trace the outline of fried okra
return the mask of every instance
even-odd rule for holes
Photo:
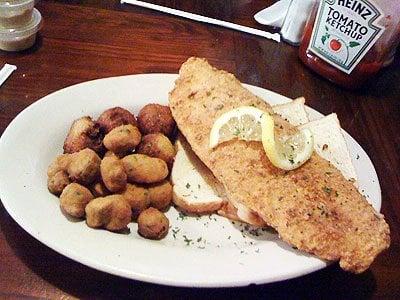
[[[165,106],[157,104],[148,104],[143,107],[140,111],[137,118],[139,128],[142,134],[161,133],[167,136],[172,137],[176,124],[172,116],[172,114],[168,106]]]
[[[71,160],[71,155],[69,154],[60,154],[62,155],[58,155],[55,159],[49,166],[47,172],[48,177],[50,178],[60,171],[66,171]]]
[[[119,195],[111,195],[106,197],[98,198],[94,199],[87,205],[85,210],[86,214],[86,222],[89,227],[98,228],[104,228],[111,231],[118,231],[126,228],[131,220],[131,208],[123,196]]]
[[[101,180],[96,182],[95,182],[90,185],[89,188],[91,192],[95,198],[102,197],[104,197],[110,194],[110,192],[106,187],[102,181]]]
[[[133,151],[138,144],[140,143],[141,139],[141,134],[138,129],[138,128],[130,124],[128,125],[122,125],[115,128],[110,131],[104,138],[103,143],[106,148],[111,151],[115,153],[127,153]]]
[[[89,148],[93,150],[98,153],[103,153],[103,146],[102,141],[104,136],[98,124],[92,120],[89,116],[86,116],[81,118],[74,121],[64,142],[64,153],[74,153],[84,149]]]
[[[106,133],[110,132],[111,130],[117,127],[122,125],[126,125],[130,124],[136,127],[137,125],[136,119],[134,115],[130,112],[127,110],[120,107],[116,107],[108,109],[101,114],[97,121],[97,122],[100,126],[105,132]]]
[[[71,180],[84,184],[89,184],[93,182],[97,177],[99,173],[101,160],[99,156],[91,149],[87,148],[82,150],[77,153],[74,153],[71,157],[71,161],[68,166],[67,170]]]
[[[148,197],[150,201],[150,206],[162,211],[166,210],[170,205],[172,200],[173,193],[173,189],[171,183],[167,180],[165,180],[159,183],[155,184],[154,184],[148,187]]]
[[[133,220],[136,220],[139,214],[150,206],[150,200],[148,196],[148,190],[145,188],[141,186],[134,184],[127,184],[126,189],[122,194],[122,195],[131,207]]]
[[[120,192],[126,188],[127,180],[127,176],[125,172],[123,163],[119,158],[111,156],[103,158],[101,162],[100,167],[101,176],[104,184],[109,191],[114,192]]]
[[[143,137],[141,142],[138,147],[137,152],[141,154],[145,154],[149,156],[159,158],[165,161],[171,170],[173,163],[175,155],[175,149],[170,140],[164,135],[160,133],[155,133],[153,134],[149,134]]]
[[[141,213],[138,218],[138,233],[145,238],[158,240],[161,239],[167,235],[169,227],[169,221],[165,214],[154,208],[150,207]]]
[[[85,187],[79,184],[75,183],[71,183],[65,187],[61,194],[60,199],[60,205],[63,211],[69,215],[75,217],[80,218],[84,217],[85,213],[85,208],[88,203],[93,199],[93,196],[89,190]]]
[[[71,183],[68,174],[64,171],[61,170],[52,176],[48,178],[48,188],[50,192],[56,195],[60,195],[66,186],[70,184]]]
[[[125,171],[128,177],[128,182],[135,183],[153,183],[161,181],[168,176],[168,168],[166,163],[162,160],[157,158],[153,158],[146,155],[140,154],[132,154],[123,158],[122,161],[123,162]]]

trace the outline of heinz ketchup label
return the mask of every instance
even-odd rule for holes
[[[371,0],[321,0],[308,49],[322,59],[345,73],[350,74],[367,52],[372,47],[383,32],[385,28],[377,24],[384,15],[380,8]]]

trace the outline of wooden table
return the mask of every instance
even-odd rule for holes
[[[0,52],[0,65],[6,62],[17,65],[18,69],[0,89],[0,134],[4,131],[13,118],[26,107],[45,95],[67,86],[96,78],[127,74],[157,72],[176,73],[180,65],[190,56],[206,57],[212,64],[236,74],[241,81],[266,88],[290,97],[305,96],[308,105],[326,114],[336,111],[343,127],[361,144],[373,161],[380,179],[383,199],[382,210],[391,228],[391,248],[379,256],[368,271],[358,276],[344,272],[335,264],[323,270],[300,278],[272,284],[231,289],[194,289],[160,286],[121,278],[94,270],[62,256],[34,239],[18,226],[0,205],[0,297],[18,298],[23,296],[51,298],[72,297],[98,297],[121,298],[132,297],[158,299],[191,297],[196,298],[339,298],[343,299],[358,298],[400,297],[400,134],[400,56],[364,88],[356,92],[344,91],[314,74],[299,62],[296,48],[284,43],[278,44],[265,39],[214,26],[199,23],[128,5],[122,5],[116,0],[41,1],[37,6],[44,18],[44,26],[36,44],[32,49],[19,53]],[[226,0],[222,1],[182,1],[153,1],[153,2],[262,29],[252,18],[253,14],[275,1]]]

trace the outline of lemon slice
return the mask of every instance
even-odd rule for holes
[[[272,164],[278,168],[286,170],[292,170],[297,168],[304,164],[312,155],[314,146],[313,136],[310,130],[306,129],[302,129],[294,135],[279,137],[279,138],[275,136],[274,125],[274,121],[272,116],[268,114],[264,114],[261,119],[262,133],[262,144],[267,155]]]
[[[251,106],[242,106],[229,111],[221,115],[214,123],[210,133],[210,140],[209,144],[210,148],[214,148],[219,144],[236,138],[241,140],[252,141],[261,141],[262,132],[261,125],[261,117],[266,112]]]

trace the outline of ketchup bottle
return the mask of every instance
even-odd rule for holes
[[[355,89],[359,87],[369,78],[375,74],[383,67],[391,63],[400,40],[400,0],[321,0],[316,2],[315,6],[306,24],[299,52],[300,59],[311,69],[335,83],[349,89]]]

